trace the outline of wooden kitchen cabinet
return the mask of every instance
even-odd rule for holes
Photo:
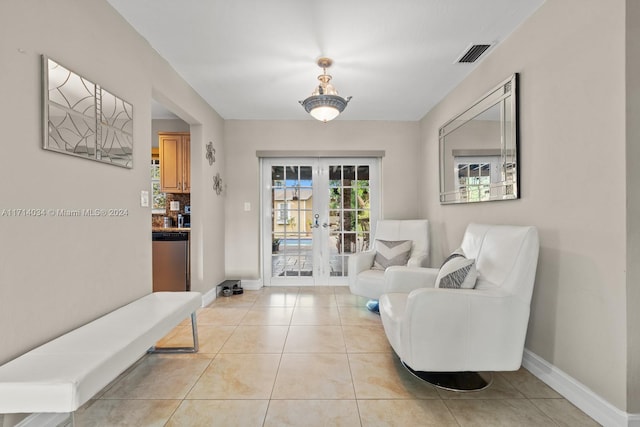
[[[160,179],[161,191],[167,193],[190,193],[190,133],[159,133]]]

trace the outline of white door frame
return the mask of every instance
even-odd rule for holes
[[[276,157],[260,158],[260,181],[261,185],[260,198],[260,227],[261,231],[260,258],[262,265],[262,281],[265,286],[284,286],[288,285],[303,286],[338,285],[346,285],[348,281],[347,275],[341,276],[331,276],[329,267],[330,257],[329,243],[330,227],[323,226],[329,222],[328,214],[329,210],[328,200],[329,188],[328,165],[364,165],[369,166],[370,174],[369,182],[370,190],[370,217],[373,227],[376,219],[380,217],[380,203],[381,197],[380,172],[381,166],[380,157],[333,157]],[[271,171],[272,166],[312,166],[313,194],[326,195],[326,199],[318,197],[314,201],[312,216],[319,214],[318,227],[313,229],[313,243],[312,248],[313,272],[311,277],[296,276],[292,278],[285,276],[281,278],[272,276],[272,225],[271,186],[272,182]]]

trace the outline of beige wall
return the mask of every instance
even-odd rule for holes
[[[640,2],[633,0],[627,0],[626,71],[627,97],[626,101],[627,111],[626,131],[627,201],[627,311],[628,315],[627,326],[628,347],[627,354],[628,384],[628,406],[627,411],[631,413],[640,413],[640,285],[640,217],[640,192],[637,187],[640,180],[640,114]]]
[[[118,208],[128,210],[128,216],[105,218],[79,217],[0,217],[0,364],[33,347],[151,291],[151,209],[140,207],[140,190],[149,190],[149,175],[152,96],[164,103],[173,103],[174,111],[192,125],[192,190],[195,223],[193,230],[194,289],[206,291],[224,278],[224,203],[202,180],[211,180],[213,170],[204,159],[203,141],[214,140],[223,157],[222,120],[104,0],[3,0],[0,4],[0,91],[3,99],[0,105],[3,135],[0,175],[4,184],[0,209],[42,208],[48,209]],[[134,169],[125,169],[43,150],[41,136],[40,54],[45,54],[125,99],[134,106]],[[222,168],[221,160],[214,166]]]
[[[389,122],[379,121],[363,122],[338,119],[328,124],[321,123],[314,120],[286,121],[243,121],[229,120],[225,122],[225,139],[227,146],[226,162],[228,171],[227,217],[226,260],[227,276],[245,279],[259,279],[261,274],[259,254],[260,232],[259,204],[260,200],[259,161],[256,155],[256,150],[385,150],[386,154],[382,161],[382,217],[400,219],[417,217],[419,208],[417,200],[419,189],[423,183],[418,180],[420,167],[414,154],[418,152],[419,122]],[[250,202],[252,211],[244,212],[244,202]]]
[[[625,97],[624,0],[550,0],[487,57],[472,74],[422,120],[422,161],[426,166],[421,181],[428,183],[421,194],[423,200],[421,213],[432,221],[434,257],[441,258],[458,245],[466,224],[472,222],[531,224],[540,228],[541,250],[533,301],[527,348],[567,373],[619,408],[626,409],[627,321],[626,316],[625,141]],[[438,203],[437,161],[438,157],[438,127],[468,104],[515,71],[520,73],[520,154],[521,200],[458,206],[443,206]]]

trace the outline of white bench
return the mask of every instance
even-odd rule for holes
[[[26,353],[0,367],[0,414],[31,413],[70,413],[76,410],[147,352],[198,352],[197,330],[195,313],[202,303],[201,294],[196,292],[159,292],[147,295]],[[188,316],[192,317],[193,347],[156,348],[155,344]]]

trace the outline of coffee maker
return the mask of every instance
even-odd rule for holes
[[[185,205],[184,208],[184,214],[182,215],[183,219],[183,227],[188,228],[192,227],[191,226],[191,222],[190,218],[191,216],[191,212],[190,205]]]

